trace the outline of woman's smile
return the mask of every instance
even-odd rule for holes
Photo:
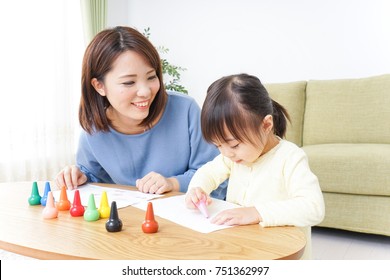
[[[133,105],[140,109],[144,109],[149,107],[149,101],[144,101],[142,102],[132,102]]]

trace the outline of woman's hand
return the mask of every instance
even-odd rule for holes
[[[160,174],[155,172],[150,172],[141,179],[136,180],[136,187],[137,187],[139,191],[146,193],[151,193],[160,194],[172,191],[179,191],[179,183],[177,179],[175,178],[166,178]]]
[[[219,225],[229,225],[227,226],[240,225],[257,224],[262,221],[261,220],[261,216],[260,215],[255,207],[245,207],[241,208],[236,208],[222,211],[215,216],[210,222]]]
[[[200,200],[205,200],[207,206],[208,205],[212,202],[212,201],[210,197],[206,194],[202,188],[198,187],[194,188],[192,188],[187,191],[185,199],[185,203],[188,208],[193,209],[197,208],[196,205]]]
[[[77,188],[77,186],[84,184],[87,180],[87,176],[83,173],[80,170],[77,166],[73,165],[69,166],[67,166],[61,171],[60,171],[56,177],[55,181],[58,188],[65,186],[69,189],[71,190]]]

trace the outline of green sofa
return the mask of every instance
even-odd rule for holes
[[[304,149],[308,157],[311,169],[318,177],[324,197],[326,210],[325,218],[319,226],[359,232],[370,233],[390,236],[390,74],[356,79],[317,80],[301,81],[286,83],[265,84],[270,96],[281,104],[285,106],[289,113],[292,121],[288,126],[286,138]]]

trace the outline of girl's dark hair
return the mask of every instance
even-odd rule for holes
[[[236,140],[243,142],[249,142],[254,144],[253,133],[258,136],[259,126],[266,115],[272,115],[274,124],[274,133],[281,138],[285,137],[287,123],[290,119],[288,114],[285,108],[275,101],[271,99],[267,91],[258,78],[247,74],[237,74],[223,77],[212,83],[208,89],[206,98],[202,107],[201,118],[201,124],[202,132],[206,141],[211,142],[215,141],[226,142],[227,138],[225,131],[225,127]]]
[[[110,122],[107,117],[105,111],[110,105],[109,101],[106,97],[99,94],[91,84],[91,80],[95,78],[99,81],[104,82],[105,75],[112,69],[113,62],[123,53],[128,50],[136,52],[145,58],[155,70],[160,82],[160,88],[151,106],[149,115],[142,122],[139,126],[149,126],[159,115],[164,108],[167,101],[167,94],[165,90],[163,82],[161,61],[157,50],[145,36],[133,28],[121,26],[104,30],[97,34],[90,43],[86,49],[83,60],[82,67],[82,77],[81,81],[82,91],[79,108],[79,120],[82,128],[89,133],[101,131],[105,132],[109,131]]]

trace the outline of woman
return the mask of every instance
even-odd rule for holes
[[[145,36],[130,27],[119,27],[105,30],[96,35],[85,51],[82,68],[82,93],[79,110],[79,120],[83,130],[80,137],[76,165],[66,167],[57,175],[56,184],[72,189],[87,182],[96,182],[134,185],[142,192],[162,194],[171,191],[186,192],[190,180],[197,169],[219,153],[217,149],[204,141],[200,127],[200,109],[195,100],[187,95],[165,91],[162,76],[162,69],[158,52]]]

